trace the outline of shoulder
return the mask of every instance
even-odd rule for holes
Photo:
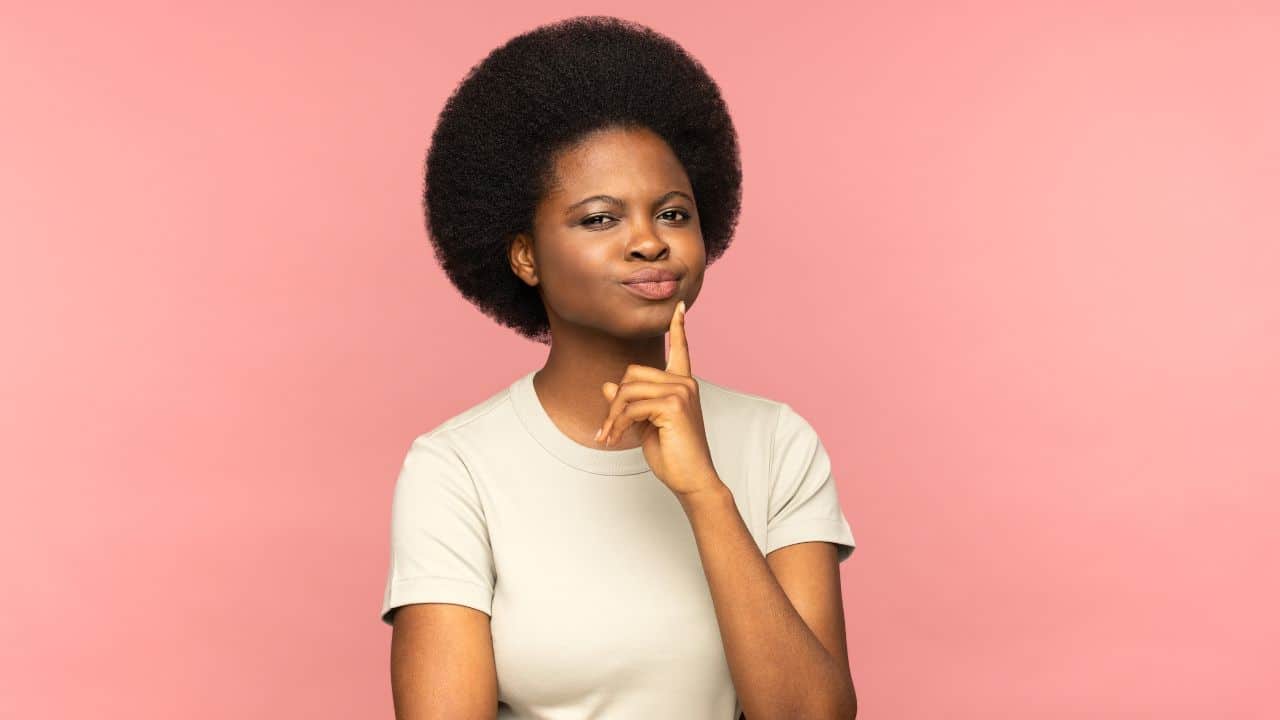
[[[714,437],[724,447],[739,448],[745,443],[763,449],[762,462],[767,463],[769,477],[798,476],[805,467],[822,472],[828,462],[827,451],[817,431],[807,418],[788,402],[761,394],[733,388],[698,377],[708,438]]]
[[[792,435],[798,433],[813,432],[813,428],[806,419],[785,401],[727,386],[696,375],[702,400],[704,417],[712,417],[718,420],[750,418],[768,431],[770,435]]]
[[[414,445],[445,445],[457,443],[478,432],[482,432],[487,424],[502,421],[501,415],[504,410],[509,410],[511,405],[511,387],[505,387],[477,403],[440,421],[417,435],[414,439]]]
[[[426,507],[444,507],[457,501],[473,505],[480,503],[476,472],[476,448],[486,448],[485,435],[492,432],[492,422],[510,402],[505,388],[419,432],[412,439],[404,456],[395,486],[393,505],[396,515],[422,513]]]
[[[739,415],[745,413],[756,416],[766,416],[776,413],[777,402],[765,396],[729,386],[696,374],[694,376],[697,382],[704,415],[721,416]]]
[[[484,455],[494,444],[494,438],[499,437],[510,428],[515,415],[509,395],[511,388],[506,387],[432,425],[413,436],[403,459],[401,471],[401,484],[422,478],[452,478],[458,482],[475,482],[476,454]]]

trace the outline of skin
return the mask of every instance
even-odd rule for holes
[[[624,377],[631,364],[657,369],[666,366],[665,338],[680,300],[691,308],[700,292],[705,272],[706,256],[692,187],[681,163],[662,138],[648,129],[610,129],[593,134],[555,159],[555,183],[536,208],[532,234],[520,233],[508,248],[511,271],[539,291],[549,319],[552,344],[545,365],[533,376],[534,387],[549,416],[567,436],[583,445],[601,447],[593,438],[611,411],[611,398],[601,388]],[[668,269],[680,274],[676,294],[662,301],[637,297],[619,283],[630,274],[646,266]],[[641,446],[646,426],[637,422],[627,427],[611,448],[622,449]],[[596,199],[570,210],[581,199],[600,194],[616,197],[622,206]],[[684,193],[657,202],[672,190]]]

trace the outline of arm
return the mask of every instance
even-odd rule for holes
[[[488,615],[473,608],[449,603],[422,603],[398,607],[394,616],[390,663],[395,720],[494,720],[497,712],[497,687],[496,670]]]
[[[426,433],[416,438],[407,454],[393,493],[390,534],[391,554],[381,618],[392,627],[390,669],[396,720],[433,720],[439,718],[494,719],[497,711],[497,678],[489,615],[496,573],[483,509],[475,483],[463,461],[441,433]]]
[[[768,562],[756,545],[737,510],[731,491],[721,481],[716,490],[680,498],[690,521],[709,586],[733,682],[741,700],[745,716],[755,720],[791,718],[850,720],[856,716],[856,697],[847,664],[835,548],[829,543],[797,543],[771,553]],[[778,568],[781,578],[775,576],[772,565]],[[798,599],[798,609],[789,595]]]

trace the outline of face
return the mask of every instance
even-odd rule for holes
[[[593,134],[555,159],[556,183],[537,206],[532,237],[520,234],[510,246],[512,271],[538,289],[550,318],[553,335],[569,329],[568,325],[594,329],[614,337],[636,339],[664,335],[679,299],[691,307],[701,288],[705,267],[705,250],[692,189],[681,163],[661,137],[646,129],[613,129]],[[623,284],[636,271],[656,269],[675,273],[674,292],[666,293],[661,285],[632,286],[665,296],[651,299]]]

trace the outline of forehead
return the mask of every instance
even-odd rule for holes
[[[557,157],[555,164],[557,187],[549,194],[556,199],[574,203],[579,195],[600,192],[621,196],[629,194],[643,195],[656,189],[659,194],[673,187],[689,191],[689,183],[683,167],[667,143],[658,135],[646,129],[611,129],[592,134]]]

